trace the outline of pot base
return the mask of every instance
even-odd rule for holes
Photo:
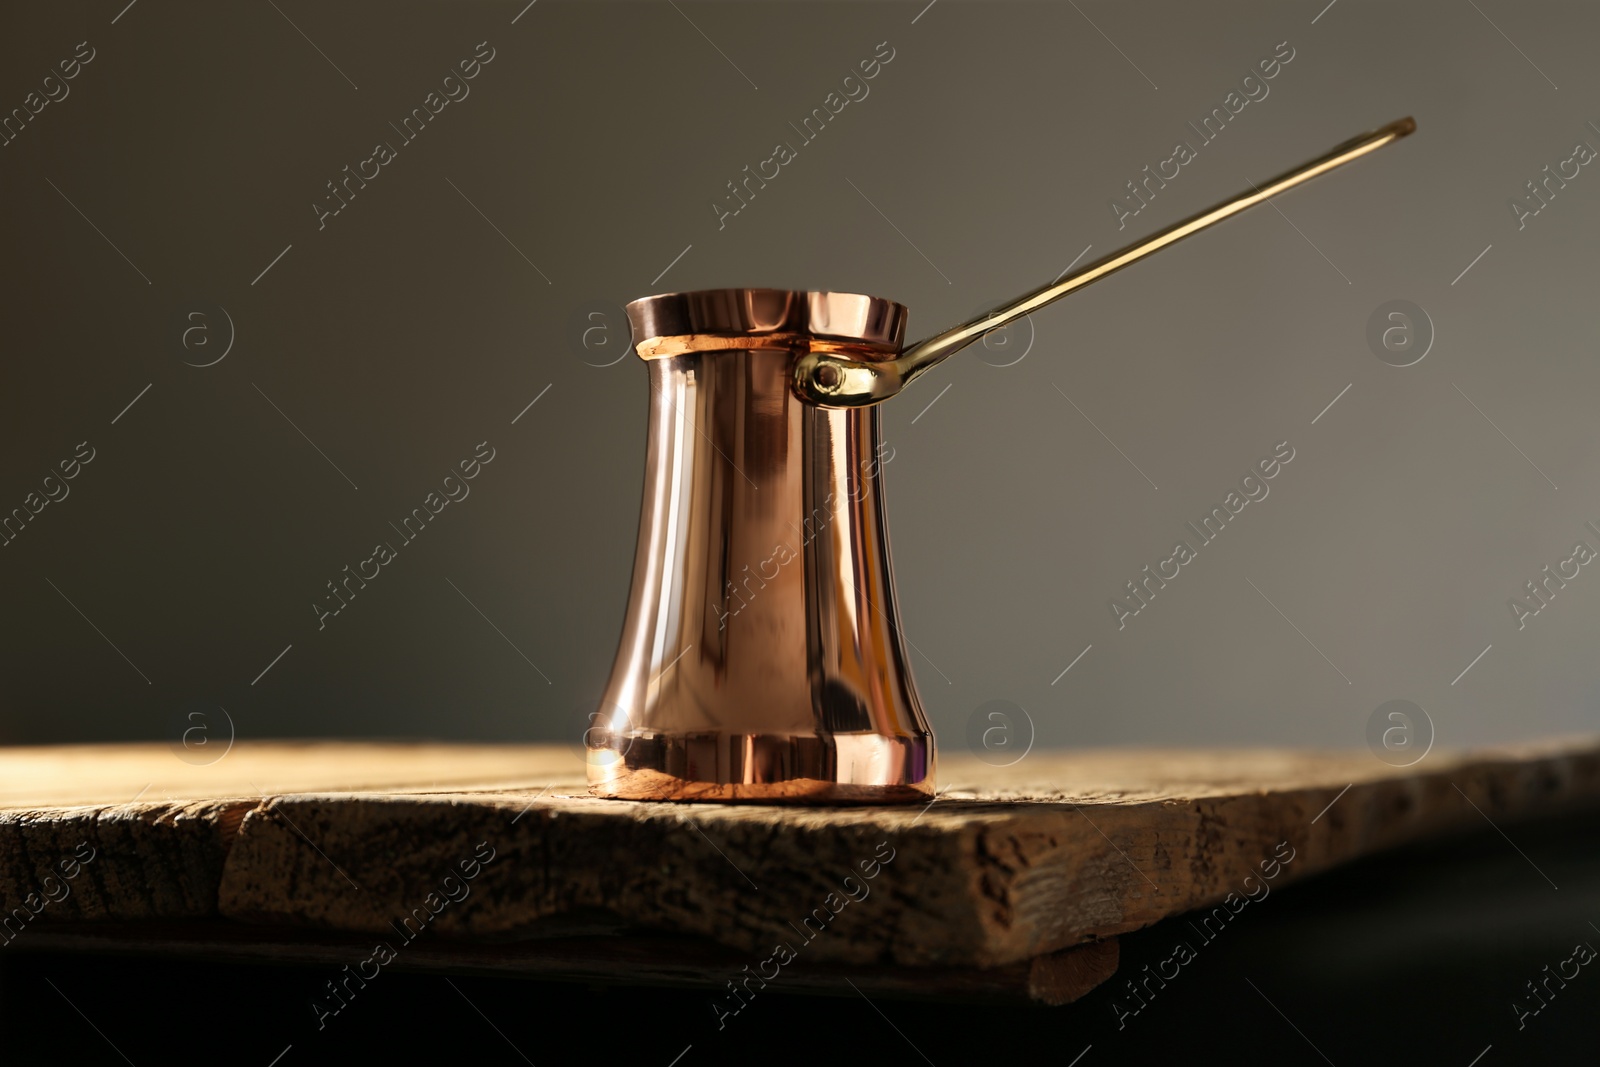
[[[606,736],[587,752],[591,793],[598,796],[622,799],[695,802],[906,803],[925,802],[934,795],[934,742],[931,733],[892,737],[871,733],[796,736],[705,733],[677,735],[635,733]]]

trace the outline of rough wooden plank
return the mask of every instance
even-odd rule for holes
[[[103,807],[0,811],[0,941],[8,941],[35,920],[135,919],[215,915],[227,851],[249,804],[236,801],[192,801]]]
[[[1005,771],[960,758],[943,762],[944,794],[929,809],[644,804],[591,799],[581,785],[581,765],[568,749],[532,746],[242,745],[199,775],[157,745],[100,751],[0,750],[0,888],[7,906],[39,879],[56,852],[91,831],[101,843],[82,916],[135,918],[219,914],[235,919],[402,938],[411,927],[472,939],[515,937],[549,917],[598,907],[637,927],[697,935],[765,961],[781,942],[806,962],[961,968],[1011,966],[1244,893],[1263,892],[1352,858],[1428,836],[1600,801],[1600,743],[1590,739],[1453,755],[1436,751],[1414,769],[1392,769],[1365,753],[1087,751],[1064,755],[1037,753]],[[108,804],[119,788],[124,799],[156,778],[164,783],[161,798]],[[71,919],[73,896],[41,917]],[[37,767],[72,766],[73,781]]]
[[[529,783],[581,767],[573,753],[551,748],[397,744],[366,746],[293,742],[236,746],[213,765],[187,763],[166,746],[145,744],[0,748],[0,942],[35,920],[176,918],[215,915],[224,862],[246,812],[270,796],[309,788],[474,787],[490,783],[501,788],[527,773]],[[78,855],[93,855],[74,878],[66,878],[60,865]]]
[[[249,798],[305,791],[354,792],[402,787],[421,792],[443,788],[510,787],[529,784],[535,790],[554,780],[581,782],[584,766],[574,750],[550,745],[475,745],[411,742],[360,743],[290,742],[240,743],[221,751],[210,764],[185,762],[209,754],[156,744],[121,744],[0,747],[0,810],[98,805],[114,807],[142,799],[148,805],[162,801]]]

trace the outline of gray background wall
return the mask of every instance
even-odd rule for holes
[[[984,349],[955,358],[884,409],[900,602],[926,704],[946,747],[960,748],[972,709],[998,698],[1026,707],[1045,746],[1125,742],[1359,745],[1373,708],[1403,698],[1425,707],[1447,746],[1593,729],[1600,580],[1587,568],[1521,631],[1506,602],[1600,520],[1595,250],[1600,176],[1589,166],[1521,230],[1506,201],[1580,140],[1600,146],[1595,10],[1552,3],[1004,4],[512,4],[206,5],[108,0],[16,12],[0,44],[0,106],[15,107],[84,39],[96,56],[0,155],[6,352],[0,396],[0,509],[15,507],[83,440],[96,457],[0,554],[5,620],[0,741],[174,738],[190,702],[226,707],[239,736],[378,735],[532,739],[566,737],[603,681],[620,627],[642,479],[646,372],[579,342],[586,315],[650,292],[749,284],[869,292],[908,303],[918,335],[1055,276],[1088,245],[1091,259],[1384,121],[1414,113],[1417,136],[1035,315],[1026,358]],[[1295,460],[1122,631],[1106,603],[1282,440]],[[429,530],[321,631],[310,605],[484,439],[497,457]],[[1296,57],[1123,231],[1108,203],[1285,40]],[[895,59],[747,208],[720,228],[711,204],[885,40]],[[321,231],[311,205],[483,40],[495,59]],[[1425,359],[1402,369],[1379,361],[1364,336],[1373,310],[1395,298],[1426,308],[1437,336]],[[188,312],[209,308],[209,350],[181,342]]]

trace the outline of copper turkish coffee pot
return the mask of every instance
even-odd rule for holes
[[[934,792],[935,742],[915,688],[897,608],[882,486],[879,405],[926,370],[982,336],[1240,211],[1412,133],[1416,124],[1408,117],[1344,143],[1324,155],[971,321],[902,349],[907,309],[894,301],[864,295],[760,289],[728,289],[648,296],[627,305],[636,352],[649,366],[650,400],[645,487],[628,610],[610,681],[584,740],[592,792],[605,797],[680,801],[903,802],[929,798]]]

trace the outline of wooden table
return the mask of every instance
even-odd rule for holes
[[[185,763],[163,744],[0,748],[0,890],[7,947],[180,953],[209,958],[350,962],[387,947],[397,967],[714,987],[777,967],[791,990],[837,991],[842,976],[887,995],[1068,1003],[1116,971],[1116,936],[1185,911],[1199,924],[1223,924],[1275,888],[1364,855],[1441,835],[1600,803],[1600,741],[1588,738],[1463,753],[1432,752],[1414,768],[1393,769],[1366,752],[1092,750],[1033,754],[1014,767],[996,769],[962,756],[941,763],[942,794],[930,806],[794,807],[619,802],[588,797],[578,756],[566,746],[242,742],[210,766]]]

